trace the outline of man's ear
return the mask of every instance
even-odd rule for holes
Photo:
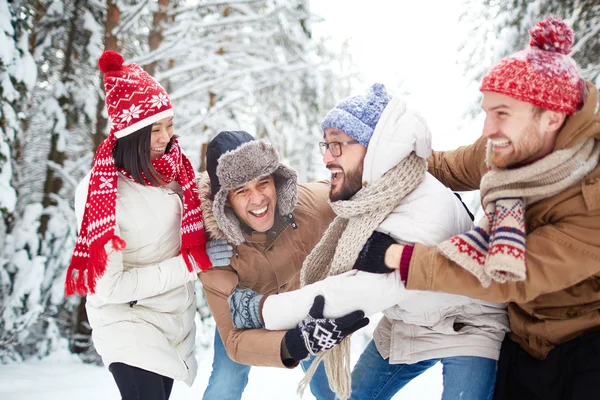
[[[544,126],[547,131],[552,132],[556,132],[560,130],[564,123],[567,115],[564,113],[554,111],[546,110],[542,115]]]
[[[231,205],[228,198],[226,198],[225,201],[224,205],[227,207],[231,208]]]

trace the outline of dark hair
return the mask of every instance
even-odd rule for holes
[[[113,156],[116,167],[125,169],[139,184],[146,185],[143,176],[147,178],[153,186],[160,186],[161,175],[152,167],[150,156],[150,150],[152,125],[148,125],[128,135],[118,139],[113,150]],[[169,152],[173,143],[177,136],[173,135],[166,147],[165,153]]]

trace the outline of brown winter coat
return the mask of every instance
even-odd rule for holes
[[[525,215],[526,229],[526,257],[527,279],[521,282],[493,283],[485,289],[474,276],[446,258],[434,248],[416,245],[410,264],[407,285],[409,289],[438,290],[477,298],[492,302],[507,302],[511,331],[511,339],[517,342],[535,358],[544,359],[552,348],[587,332],[600,328],[600,166],[598,166],[580,182],[564,192],[545,199],[527,207]],[[455,151],[437,152],[429,159],[429,171],[441,181],[454,190],[478,190],[482,175],[486,173],[485,160],[486,139],[481,138],[472,145],[459,148]],[[590,137],[600,139],[600,97],[594,85],[588,82],[588,94],[583,109],[568,118],[557,138],[554,150],[565,148]]]
[[[325,182],[298,184],[298,202],[293,214],[298,229],[293,229],[288,219],[281,218],[268,233],[244,233],[245,242],[234,249],[234,256],[229,267],[216,267],[200,274],[208,303],[229,357],[234,361],[244,364],[262,366],[288,367],[298,365],[284,365],[281,359],[280,348],[285,331],[270,331],[262,329],[239,330],[233,328],[227,298],[236,287],[249,288],[261,294],[274,294],[299,289],[299,276],[303,261],[317,243],[335,216],[328,203],[329,184]],[[217,226],[212,210],[212,203],[207,196],[209,189],[205,175],[199,189],[206,229],[211,239],[225,238],[223,234]]]

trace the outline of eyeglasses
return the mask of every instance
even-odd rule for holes
[[[324,142],[320,142],[319,145],[322,155],[325,155],[328,148],[333,157],[338,157],[342,155],[342,146],[353,144],[358,144],[359,142],[355,140],[343,142],[332,142],[328,143]]]

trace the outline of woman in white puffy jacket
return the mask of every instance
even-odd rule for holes
[[[368,316],[380,311],[385,313],[374,333],[373,338],[358,361],[352,374],[352,399],[388,399],[415,377],[439,361],[443,364],[444,391],[443,399],[466,398],[484,399],[492,395],[500,346],[508,327],[506,307],[456,295],[405,290],[398,271],[382,274],[353,270],[343,274],[330,277],[292,292],[268,296],[262,303],[261,316],[266,329],[276,330],[293,328],[307,315],[315,297],[322,294],[325,298],[324,318],[338,317],[356,310],[362,310]],[[399,206],[380,224],[376,231],[390,236],[398,243],[413,244],[417,242],[432,246],[452,236],[470,230],[472,222],[459,199],[431,175],[427,173],[420,185],[403,199]],[[368,184],[376,181],[413,151],[419,156],[425,158],[430,154],[430,133],[425,123],[417,113],[406,108],[406,104],[399,97],[393,97],[386,106],[375,128],[364,159],[362,181]]]
[[[75,205],[80,231],[66,278],[66,294],[87,294],[86,308],[95,348],[113,375],[123,399],[165,400],[169,398],[174,378],[191,385],[198,370],[194,355],[195,317],[194,283],[200,270],[211,267],[204,249],[205,239],[193,168],[181,150],[173,133],[173,112],[169,98],[163,88],[136,64],[124,65],[120,54],[108,51],[102,54],[98,64],[104,75],[107,108],[111,123],[110,135],[98,148],[91,171],[77,187]]]

